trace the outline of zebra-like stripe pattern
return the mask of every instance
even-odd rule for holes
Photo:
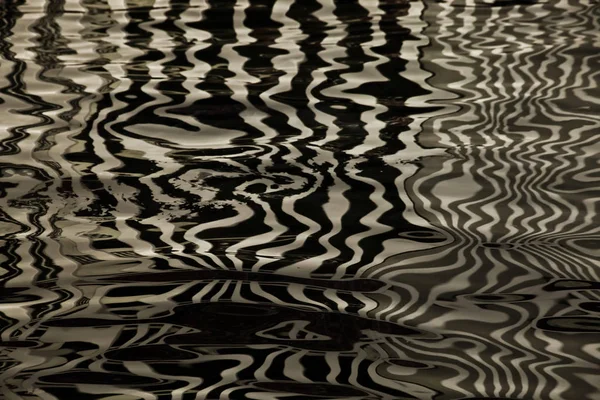
[[[77,399],[135,400],[238,399],[599,399],[600,391],[599,139],[600,7],[596,1],[432,0],[14,0],[0,5],[0,399]]]

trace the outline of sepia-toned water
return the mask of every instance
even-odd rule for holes
[[[402,399],[455,400],[462,399],[599,400],[600,391],[600,2],[593,0],[0,0],[0,400]]]

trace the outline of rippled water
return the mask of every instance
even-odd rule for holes
[[[0,399],[86,400],[246,399],[600,399],[600,89],[600,4],[594,0],[501,1],[303,0],[5,0],[0,3]]]

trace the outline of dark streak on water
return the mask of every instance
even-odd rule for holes
[[[599,133],[600,8],[596,0],[503,1],[489,0],[424,1],[378,0],[24,0],[0,2],[0,399],[58,400],[211,399],[598,399],[600,395],[600,201]]]

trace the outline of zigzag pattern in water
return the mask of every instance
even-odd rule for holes
[[[592,400],[600,397],[600,201],[599,128],[600,6],[595,0],[502,1],[300,0],[6,0],[0,4],[0,396],[5,400],[359,399],[457,399]]]

